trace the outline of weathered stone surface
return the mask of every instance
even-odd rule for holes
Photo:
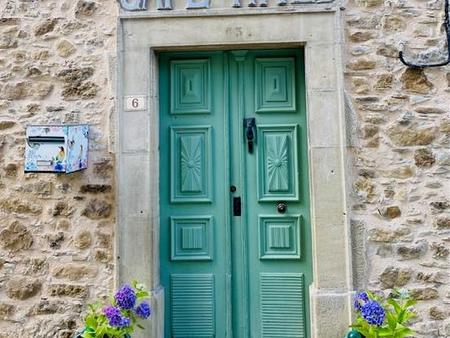
[[[441,123],[439,128],[440,132],[448,134],[449,132],[450,134],[450,120],[443,120]]]
[[[383,22],[383,27],[385,31],[399,31],[404,29],[406,25],[406,24],[403,18],[399,16],[395,16],[389,15],[390,16],[385,16]]]
[[[52,91],[54,87],[52,83],[48,82],[37,82],[31,89],[30,94],[33,98],[38,99],[43,99],[47,97]]]
[[[55,301],[43,300],[42,300],[31,308],[28,313],[28,316],[42,315],[46,315],[58,313],[61,313],[63,309],[64,308],[60,306],[60,302]]]
[[[1,302],[0,305],[0,319],[5,320],[9,320],[14,314],[16,310],[16,306],[8,303]]]
[[[56,19],[48,19],[40,23],[36,28],[35,26],[34,32],[35,36],[40,36],[53,31],[56,25],[58,20]]]
[[[13,121],[0,121],[0,130],[10,129],[11,128],[15,126],[17,124]]]
[[[63,201],[58,201],[55,205],[52,210],[52,215],[55,216],[61,216],[68,217],[72,215],[74,211],[74,210],[67,202]]]
[[[109,234],[102,232],[98,231],[95,233],[96,239],[96,246],[98,246],[104,248],[111,248],[113,243],[112,242],[112,236]]]
[[[49,247],[53,249],[60,249],[61,247],[61,245],[65,238],[65,236],[63,232],[57,232],[59,233],[49,234],[46,237],[46,238],[49,244]]]
[[[17,176],[17,169],[18,169],[16,164],[14,163],[9,163],[5,166],[4,171],[5,169],[5,176],[13,178]]]
[[[437,133],[436,128],[432,127],[421,127],[412,125],[404,126],[400,124],[395,124],[388,128],[387,133],[389,137],[394,144],[398,146],[413,146],[426,145],[431,144],[436,137]]]
[[[368,30],[364,31],[357,31],[352,33],[349,37],[351,42],[364,42],[372,39],[376,37],[376,33],[372,31]]]
[[[49,266],[48,262],[46,258],[38,257],[32,257],[24,260],[25,268],[24,274],[29,275],[47,275]]]
[[[98,85],[90,81],[87,81],[87,82],[76,84],[65,85],[63,90],[62,92],[62,96],[66,99],[75,99],[79,98],[84,99],[89,99],[95,97],[99,89]]]
[[[27,249],[31,247],[33,243],[33,238],[31,234],[27,228],[23,225],[17,221],[13,221],[6,229],[3,229],[0,233],[0,241],[1,247],[9,251],[14,252],[21,250]]]
[[[434,288],[428,287],[424,288],[415,288],[410,290],[410,293],[411,297],[417,300],[429,300],[438,298],[439,296],[438,290]]]
[[[29,82],[21,81],[23,82],[12,83],[8,83],[4,86],[2,95],[1,97],[7,100],[20,100],[26,98],[29,94],[31,87],[31,83]]]
[[[450,208],[450,202],[448,201],[435,201],[430,203],[430,206],[437,210],[445,210]]]
[[[393,167],[390,169],[384,170],[380,170],[380,173],[385,177],[391,178],[406,179],[411,177],[414,175],[414,171],[412,167],[405,165],[407,166]]]
[[[102,263],[107,263],[111,261],[112,257],[110,250],[96,249],[95,252],[94,257],[95,255],[95,260]]]
[[[402,287],[406,285],[410,280],[412,276],[412,271],[409,269],[402,269],[391,266],[388,266],[379,277],[380,282],[383,289],[388,289],[396,287]]]
[[[401,211],[399,207],[397,206],[390,206],[380,209],[380,214],[385,217],[389,219],[393,219],[401,216]]]
[[[424,242],[417,243],[413,245],[401,245],[397,247],[397,254],[403,259],[407,260],[412,259],[416,259],[422,256],[426,253],[428,248],[427,243],[428,242],[422,241]]]
[[[94,14],[98,7],[96,3],[92,1],[80,0],[79,0],[76,6],[75,13],[76,17],[85,16],[91,16]]]
[[[65,284],[53,284],[49,286],[48,292],[50,296],[55,297],[65,297],[84,298],[82,299],[87,298],[89,294],[89,290],[87,286],[83,285]]]
[[[41,213],[42,212],[42,208],[40,205],[34,204],[28,201],[20,200],[15,198],[11,198],[11,199],[0,200],[0,209],[2,209],[7,212],[13,212],[23,214],[30,214],[37,215]]]
[[[441,215],[443,216],[438,216],[436,219],[436,225],[438,229],[450,229],[450,216],[446,215]]]
[[[3,49],[10,49],[17,48],[18,46],[18,40],[12,36],[8,35],[4,35],[0,36],[0,50]]]
[[[424,107],[420,107],[416,108],[416,112],[422,114],[442,114],[446,113],[446,110],[443,109],[438,107],[426,106],[422,106]]]
[[[23,277],[15,277],[8,281],[6,287],[6,293],[9,298],[14,299],[25,300],[32,297],[37,295],[41,290],[42,284],[39,280],[31,278]]]
[[[52,275],[56,278],[63,278],[68,279],[72,281],[78,281],[83,279],[87,277],[95,277],[97,271],[93,268],[85,265],[71,264],[55,267],[52,271]]]
[[[94,173],[98,176],[105,178],[106,177],[110,177],[113,173],[113,164],[111,160],[105,158],[94,162],[93,164],[94,168]]]
[[[71,43],[67,40],[62,40],[57,44],[56,48],[59,56],[66,58],[67,57],[73,54],[76,50],[76,49],[72,43]]]
[[[92,67],[84,67],[78,68],[74,67],[70,67],[62,70],[57,74],[57,77],[67,83],[72,83],[76,84],[89,78],[94,74],[94,68]]]
[[[92,243],[92,234],[88,231],[81,231],[77,233],[75,237],[74,242],[75,247],[79,248],[80,249],[85,249],[90,247]]]
[[[392,74],[388,73],[384,74],[382,74],[378,76],[377,77],[376,82],[374,86],[375,89],[382,90],[387,89],[392,87],[393,79],[394,79]]]
[[[362,138],[367,139],[372,137],[378,134],[379,128],[377,125],[367,124],[362,127]]]
[[[86,304],[111,290],[115,266],[112,259],[113,243],[115,173],[112,131],[110,117],[116,115],[114,83],[118,2],[90,0],[61,1],[53,0],[0,0],[0,218],[0,338],[18,337],[23,338],[73,338],[75,329],[80,327]],[[93,125],[89,170],[68,175],[24,173],[25,127],[34,124],[57,124],[62,123],[88,123]],[[111,215],[98,221],[81,216],[90,198],[101,196],[112,207]],[[78,284],[84,288],[95,286],[95,294],[71,287],[50,288],[50,285]],[[105,249],[102,263],[95,255],[95,249]],[[87,236],[79,235],[84,231],[90,232]],[[86,267],[77,271],[76,266]],[[83,196],[87,201],[78,200]],[[81,296],[72,297],[64,294]]]
[[[433,87],[432,83],[428,79],[424,73],[422,69],[407,68],[401,76],[401,80],[403,84],[403,88],[409,91],[417,93],[425,94],[429,92]]]
[[[376,229],[371,229],[369,232],[369,240],[373,242],[393,242],[393,241],[402,237],[409,234],[410,232],[411,231],[406,228],[399,228],[394,230],[383,228],[374,228]]]
[[[94,71],[93,67],[85,67],[79,68],[71,67],[64,69],[57,74],[57,77],[61,79],[64,83],[63,90],[61,94],[65,99],[87,99],[95,97],[95,96],[99,89],[98,85],[90,81],[85,81],[93,75]]]
[[[435,306],[434,306],[429,309],[429,315],[431,319],[436,320],[443,320],[447,318],[448,316],[448,312],[443,309],[439,307]]]
[[[434,258],[443,259],[447,258],[450,252],[450,250],[445,243],[433,243],[431,246],[431,248],[433,252],[433,256]]]
[[[431,150],[427,148],[423,148],[421,149],[417,149],[414,154],[415,165],[419,167],[421,167],[425,168],[430,167],[434,164],[436,160]]]
[[[85,184],[87,185],[82,185],[80,188],[80,193],[95,193],[93,194],[102,193],[108,193],[112,191],[112,186],[108,184]]]
[[[352,80],[352,87],[356,94],[367,94],[370,90],[369,83],[366,78],[360,77],[353,77]]]
[[[429,273],[419,272],[417,275],[417,280],[427,284],[429,283],[438,284],[443,284],[448,280],[449,274],[441,271],[436,271],[438,272],[433,272]]]
[[[399,51],[396,47],[396,46],[389,44],[382,44],[378,47],[377,52],[377,54],[380,55],[391,58],[398,58],[399,52]]]
[[[376,61],[374,60],[369,59],[365,58],[361,58],[351,62],[348,66],[349,69],[352,70],[358,71],[359,70],[367,70],[374,69],[376,66]]]
[[[376,196],[375,191],[375,186],[371,180],[370,178],[363,177],[359,177],[354,183],[354,188],[356,193],[361,197],[367,200],[371,200]]]
[[[95,199],[91,199],[88,203],[82,213],[82,215],[87,217],[91,219],[99,219],[106,218],[110,216],[112,211],[112,205],[109,203],[103,200]]]

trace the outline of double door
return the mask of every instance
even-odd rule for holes
[[[305,96],[302,50],[238,50],[192,53],[163,53],[159,54],[160,72],[160,246],[161,283],[165,288],[165,338],[205,337],[264,338],[297,338],[309,336],[308,287],[312,280],[311,249],[309,214]]]

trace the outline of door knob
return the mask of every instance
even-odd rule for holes
[[[284,202],[279,202],[277,205],[277,210],[278,212],[283,214],[284,213],[287,211],[287,204]]]

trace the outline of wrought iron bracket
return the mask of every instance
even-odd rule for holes
[[[444,9],[445,13],[444,26],[446,35],[447,43],[447,59],[444,61],[436,63],[426,64],[414,63],[405,59],[403,51],[399,51],[399,58],[402,63],[407,66],[413,68],[424,68],[444,66],[450,63],[450,30],[449,7],[449,0],[445,0]]]

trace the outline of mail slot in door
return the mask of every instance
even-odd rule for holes
[[[88,141],[89,125],[33,125],[27,127],[26,136],[25,163],[25,172],[50,172],[69,173],[87,168],[88,150]]]

